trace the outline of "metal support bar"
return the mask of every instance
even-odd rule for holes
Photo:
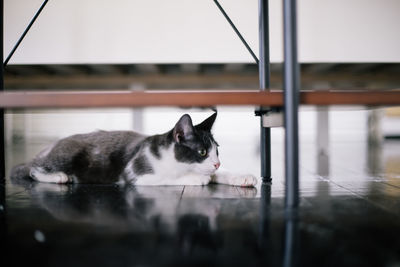
[[[222,7],[217,0],[214,0],[214,2],[217,6],[221,12],[233,29],[238,36],[249,52],[257,64],[259,64],[259,60],[243,37],[238,30],[223,8]]]
[[[262,184],[260,190],[261,190],[260,195],[261,195],[260,200],[260,213],[258,243],[264,257],[265,258],[271,257],[272,252],[273,253],[271,241],[271,237],[272,233],[271,228],[271,189],[272,185],[268,184]]]
[[[260,90],[264,91],[270,88],[270,73],[269,50],[269,30],[268,7],[268,0],[259,0],[259,53],[260,57],[259,68],[259,76]],[[263,126],[263,118],[261,115],[260,120],[260,146],[261,168],[261,175],[263,182],[270,182],[272,178],[271,177],[271,129]]]
[[[3,246],[1,247],[5,247],[6,229],[6,219],[5,190],[5,156],[4,141],[5,143],[4,136],[4,109],[0,109],[0,241]],[[0,0],[0,45],[0,58],[2,63],[3,60],[4,36],[4,29],[3,27],[4,23],[4,1]],[[2,64],[0,67],[0,91],[2,92],[4,89],[4,70]]]
[[[284,249],[282,267],[291,267],[300,266],[299,262],[300,250],[301,246],[300,242],[299,219],[298,210],[291,210],[285,214],[285,224],[284,245]]]
[[[5,173],[5,163],[4,134],[4,110],[2,107],[0,110],[0,177],[1,184],[0,186],[4,185]],[[1,62],[3,61],[4,47],[4,2],[5,1],[1,0],[0,5],[1,5],[1,9],[0,14],[1,12],[0,27],[0,44],[1,42],[0,49],[0,56]],[[2,93],[4,90],[4,68],[2,65],[0,68],[0,92]]]
[[[269,15],[268,0],[259,0],[259,53],[260,57],[259,70],[259,82],[261,90],[265,90],[269,89],[270,85],[270,65],[269,58],[270,60],[269,49]]]
[[[299,159],[298,144],[299,140],[298,135],[298,114],[299,92],[299,67],[297,58],[296,7],[296,0],[284,0],[283,5],[284,31],[284,101],[285,137],[285,205],[287,209],[295,208],[298,207],[299,201]]]
[[[30,29],[46,5],[48,1],[49,0],[45,0],[39,9],[36,13],[27,27],[17,42],[8,56],[3,65],[4,67],[7,66],[7,65],[9,61],[12,57],[16,50],[19,46]],[[2,60],[1,62],[3,62],[3,57]]]

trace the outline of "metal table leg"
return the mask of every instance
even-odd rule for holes
[[[268,0],[259,0],[259,78],[260,90],[264,91],[269,89],[270,85],[270,73],[269,50],[269,27],[268,4]],[[268,127],[263,127],[263,107],[261,107],[260,127],[261,129],[260,138],[261,138],[260,142],[261,168],[261,175],[263,182],[269,182],[272,180],[271,175],[271,129]]]
[[[6,230],[5,215],[5,159],[5,155],[4,142],[5,144],[4,135],[4,109],[0,109],[0,238],[3,242],[5,239]],[[0,0],[0,12],[1,16],[0,23],[0,53],[1,63],[3,63],[4,38],[3,34],[4,16],[4,1]],[[3,64],[1,64],[0,71],[0,91],[4,91],[4,71]]]
[[[299,67],[297,59],[296,7],[296,0],[284,0],[283,5],[284,27],[284,111],[285,137],[285,206],[289,209],[298,207],[299,202],[299,176],[298,127],[298,113],[299,91]]]

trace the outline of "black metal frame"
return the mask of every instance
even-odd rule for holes
[[[257,64],[259,64],[259,60],[248,44],[239,31],[230,18],[217,0],[214,0],[214,2],[225,18],[238,36],[242,42]]]
[[[285,203],[286,207],[291,209],[298,207],[299,199],[298,144],[298,109],[299,87],[299,65],[297,59],[296,14],[296,0],[283,0],[284,6],[283,12],[284,18],[284,92],[285,144],[285,178],[286,182]],[[259,66],[260,91],[268,90],[270,86],[269,38],[269,31],[268,0],[259,0],[259,27],[260,59],[258,59],[247,43],[217,0],[213,0]],[[270,128],[263,127],[261,117],[261,175],[264,182],[271,182],[271,143]],[[2,143],[0,145],[0,167],[1,175],[0,194],[1,208],[5,208],[5,172],[4,127],[4,109],[0,109],[0,139]],[[0,91],[4,91],[3,72],[4,68],[7,64],[29,30],[49,0],[45,0],[14,47],[4,63],[1,66]],[[1,50],[1,62],[3,62],[3,52],[4,40],[3,31],[4,5],[3,0],[1,0],[1,30],[0,34]],[[269,109],[261,106],[261,111],[257,111],[261,115]],[[4,213],[0,211],[1,221],[2,225],[4,221]]]
[[[269,15],[268,0],[259,0],[259,55],[260,59],[259,66],[259,78],[260,90],[264,91],[270,89],[270,68],[269,45]],[[267,183],[272,181],[271,173],[271,129],[267,127],[263,127],[263,117],[265,108],[261,106],[260,111],[260,147],[261,169],[261,177],[264,183],[267,182]]]
[[[4,127],[4,109],[0,109],[0,140],[1,144],[0,145],[0,176],[1,174],[0,181],[0,239],[3,244],[6,237],[6,220],[5,191],[5,147],[4,132],[5,134]],[[1,14],[0,22],[0,36],[1,40],[0,49],[0,56],[1,62],[3,62],[3,58],[4,44],[3,40],[4,26],[3,27],[4,21],[4,1],[0,0],[0,16]],[[4,71],[3,64],[1,64],[0,71],[0,92],[4,91]]]
[[[4,109],[0,109],[0,142],[2,142],[0,145],[0,175],[1,175],[0,179],[2,183],[2,185],[4,184],[5,174],[5,166],[4,139]],[[0,23],[0,36],[1,40],[0,49],[0,54],[1,62],[3,62],[4,46],[3,38],[4,32],[4,1],[0,0],[0,12],[1,16]],[[1,64],[0,71],[0,92],[4,91],[4,69],[3,64]]]
[[[256,56],[241,34],[227,14],[217,0],[213,0],[221,12],[233,29],[249,52],[259,66],[259,80],[260,90],[263,91],[270,89],[270,73],[269,40],[269,31],[268,0],[259,0],[259,60]],[[263,120],[262,116],[266,114],[271,110],[267,107],[261,107],[255,111],[256,116],[260,116],[260,148],[261,170],[261,178],[264,183],[268,183],[272,181],[271,172],[271,129],[268,127],[263,127]]]
[[[299,201],[299,178],[298,125],[299,82],[299,66],[297,58],[297,33],[296,0],[284,0],[283,10],[284,20],[284,91],[284,103],[285,145],[285,206],[290,209],[298,207]]]
[[[2,184],[4,184],[5,176],[5,155],[4,146],[5,148],[4,139],[4,109],[0,108],[0,142],[2,142],[0,145],[0,173],[1,177],[0,177]],[[4,37],[3,39],[4,31],[4,2],[5,1],[1,0],[0,5],[1,5],[0,10],[1,8],[0,15],[1,13],[0,30],[0,39],[1,37],[0,54],[1,62],[3,62],[4,52]],[[1,64],[0,71],[0,92],[4,91],[4,68],[3,64]]]
[[[45,0],[40,7],[32,19],[23,33],[13,48],[3,64],[4,68],[6,66],[21,43],[32,26],[44,8],[48,2],[48,0]],[[1,62],[3,62],[3,57],[2,60]]]

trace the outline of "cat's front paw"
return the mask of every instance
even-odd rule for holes
[[[68,175],[62,172],[59,172],[55,174],[56,183],[61,184],[65,184],[69,182],[69,178]]]
[[[254,176],[250,174],[248,175],[241,175],[230,178],[231,182],[230,184],[234,186],[247,187],[255,187],[255,186],[257,183],[257,178]]]

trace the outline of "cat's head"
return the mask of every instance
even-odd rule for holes
[[[190,116],[186,114],[182,116],[173,129],[173,136],[175,144],[174,153],[177,161],[182,162],[193,164],[193,171],[200,174],[207,175],[211,175],[219,168],[220,164],[218,156],[218,145],[211,133],[211,129],[216,119],[217,113],[215,113],[199,124],[194,126]]]

